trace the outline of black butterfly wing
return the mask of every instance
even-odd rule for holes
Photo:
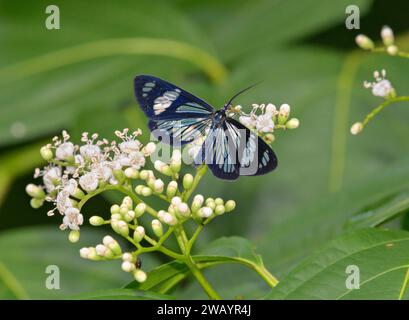
[[[196,158],[195,163],[206,163],[216,177],[228,180],[234,180],[241,176],[247,176],[262,175],[274,170],[277,166],[277,158],[275,154],[265,141],[256,134],[237,121],[231,118],[228,118],[211,128],[200,153]]]
[[[209,116],[214,112],[214,108],[204,101],[182,89],[170,83],[153,76],[145,75],[140,75],[135,77],[134,82],[134,86],[136,98],[142,109],[150,119],[177,119],[186,117],[204,117]]]
[[[211,122],[210,118],[213,114],[214,110],[209,104],[184,90],[170,83],[153,76],[145,75],[135,76],[134,85],[136,98],[142,109],[149,119],[149,127],[155,136],[165,143],[182,145],[191,142],[202,135]]]

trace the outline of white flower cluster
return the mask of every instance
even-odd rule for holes
[[[64,216],[60,229],[79,230],[79,226],[83,224],[83,216],[80,211],[80,204],[85,195],[94,192],[99,188],[108,185],[116,185],[124,178],[134,178],[145,164],[146,160],[157,148],[153,141],[144,146],[136,139],[141,133],[140,129],[130,134],[128,129],[114,133],[122,140],[118,143],[115,141],[109,142],[105,139],[98,139],[98,134],[93,134],[90,138],[88,133],[83,133],[81,140],[83,144],[79,146],[70,141],[70,137],[67,132],[63,131],[62,138],[54,137],[52,143],[41,148],[40,153],[49,164],[41,170],[36,168],[34,178],[42,177],[43,185],[30,184],[26,188],[27,193],[32,197],[31,205],[36,208],[42,206],[45,201],[51,202],[56,206],[47,213],[52,216],[56,210]]]
[[[387,71],[383,70],[381,72],[377,71],[374,72],[374,74],[375,82],[371,82],[365,81],[364,83],[364,87],[368,89],[370,88],[372,89],[372,93],[374,96],[381,97],[386,99],[395,97],[396,96],[396,92],[392,85],[390,81],[386,79],[386,72]]]
[[[138,224],[138,219],[147,212],[151,210],[146,203],[142,202],[134,203],[132,199],[128,196],[124,197],[121,205],[115,204],[110,207],[111,218],[107,220],[99,216],[92,216],[89,220],[90,224],[94,226],[99,226],[110,224],[114,232],[125,238],[138,248],[142,248],[140,243],[144,240],[154,245],[167,239],[168,234],[164,233],[164,228],[168,229],[182,223],[191,218],[200,223],[203,221],[209,221],[215,217],[234,210],[236,204],[233,200],[225,201],[219,197],[215,199],[211,198],[204,199],[203,195],[196,195],[190,205],[182,200],[181,196],[174,196],[178,193],[178,187],[176,182],[173,180],[168,183],[166,190],[167,198],[170,203],[167,211],[161,210],[157,212],[148,212],[154,217],[151,221],[151,226],[150,230],[146,230],[143,226]],[[122,258],[122,269],[126,272],[130,272],[138,282],[145,282],[147,275],[137,265],[139,251],[129,252],[123,253],[118,243],[110,235],[103,238],[103,243],[93,247],[85,247],[80,250],[81,257],[91,260],[106,260]],[[154,194],[161,195],[164,191],[164,186],[162,181],[160,188],[154,188],[158,181],[162,180],[154,178],[152,170],[141,170],[140,176],[144,177],[150,187],[142,187],[151,190],[146,196]],[[192,186],[193,178],[190,174],[186,174],[183,179],[184,190],[188,190]],[[141,189],[142,185],[138,185],[135,189]],[[151,237],[147,233],[152,233]]]
[[[248,128],[256,131],[268,142],[273,142],[274,138],[273,133],[275,129],[294,129],[299,127],[299,120],[295,118],[289,119],[290,113],[290,106],[287,104],[282,104],[278,110],[274,104],[268,103],[270,104],[252,104],[252,109],[250,113],[245,113],[240,105],[236,106],[231,109],[231,115],[239,114],[239,121]]]

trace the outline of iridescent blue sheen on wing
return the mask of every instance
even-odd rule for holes
[[[155,77],[147,75],[135,76],[134,85],[135,93],[137,100],[145,114],[151,119],[169,119],[173,120],[182,119],[186,117],[191,117],[204,118],[209,116],[215,111],[209,104],[178,87],[170,83]]]

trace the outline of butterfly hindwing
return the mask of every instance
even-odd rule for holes
[[[216,177],[228,180],[234,180],[241,176],[245,175],[249,176],[265,174],[275,169],[277,165],[277,159],[272,149],[256,134],[234,119],[227,118],[211,129],[208,135],[200,153],[196,158],[195,163],[206,163]]]

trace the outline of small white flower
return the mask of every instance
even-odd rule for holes
[[[268,103],[265,109],[265,113],[267,114],[270,114],[272,116],[276,115],[278,112],[276,106],[273,104],[269,103],[269,105]]]
[[[83,216],[79,211],[77,208],[71,207],[66,210],[65,213],[63,220],[63,224],[60,228],[64,229],[68,228],[72,230],[79,230],[79,226],[83,224]]]
[[[92,172],[96,175],[98,179],[103,181],[107,181],[113,176],[113,172],[110,166],[109,165],[110,163],[106,161],[98,163],[97,163],[92,166]]]
[[[387,71],[383,70],[381,72],[377,71],[374,72],[374,74],[375,82],[371,82],[365,81],[364,83],[364,87],[368,89],[372,87],[372,93],[373,95],[378,97],[387,98],[395,94],[395,90],[392,85],[390,81],[386,79],[386,72]]]
[[[64,214],[67,209],[72,207],[73,205],[73,204],[69,196],[70,194],[67,192],[63,190],[58,193],[55,201],[57,209],[60,213],[60,214]]]
[[[61,178],[61,169],[58,167],[51,167],[47,169],[46,169],[43,177],[43,181],[47,191],[49,193],[55,190],[55,182],[60,180]]]
[[[119,146],[120,150],[123,152],[128,154],[140,150],[141,144],[138,140],[128,140],[130,141],[125,141],[120,143]]]
[[[72,195],[75,193],[76,189],[78,186],[78,182],[74,179],[69,179],[69,180],[64,182],[62,190],[58,193],[68,193],[68,195]]]
[[[74,144],[70,142],[64,142],[57,147],[56,152],[56,157],[61,160],[64,160],[68,158],[73,156],[75,148],[74,149]]]
[[[101,151],[99,146],[98,145],[90,144],[86,144],[80,147],[80,153],[82,157],[87,158],[97,158],[101,155]]]
[[[243,124],[245,126],[249,128],[254,128],[256,125],[256,119],[254,117],[248,116],[240,116],[239,118],[239,122]]]
[[[385,80],[382,80],[373,85],[372,90],[373,96],[386,97],[393,89],[391,82],[389,80],[383,79]]]
[[[79,179],[79,183],[80,185],[85,191],[90,192],[96,190],[99,182],[97,174],[93,172],[88,172],[80,177]]]
[[[262,115],[259,115],[256,120],[256,129],[261,132],[273,132],[274,128],[274,123],[272,119],[272,117],[270,113],[266,113]]]

